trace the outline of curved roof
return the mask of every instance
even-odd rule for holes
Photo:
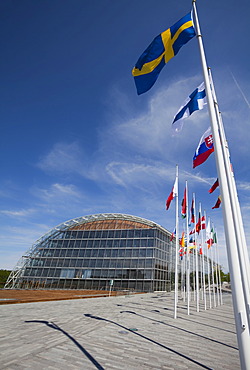
[[[41,237],[35,242],[33,246],[35,246],[42,243],[49,238],[57,236],[60,232],[67,230],[79,229],[79,226],[84,224],[98,221],[109,220],[120,220],[129,221],[140,224],[145,225],[149,227],[156,227],[161,229],[165,232],[169,232],[165,228],[149,220],[139,217],[131,215],[116,213],[103,213],[101,214],[97,214],[84,216],[72,219],[64,222],[52,229]]]

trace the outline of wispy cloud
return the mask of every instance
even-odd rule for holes
[[[81,198],[82,195],[75,185],[71,184],[66,184],[54,183],[48,188],[33,188],[33,192],[37,197],[41,198],[45,201],[51,201],[52,199],[56,199],[64,197],[72,197]]]
[[[237,182],[238,189],[240,189],[246,191],[250,191],[250,182],[240,181],[241,182]]]
[[[117,123],[117,115],[114,115],[114,121],[109,127],[108,131],[104,132],[101,145],[106,148],[112,139],[110,138],[115,138],[113,143],[116,150],[121,146],[129,146],[130,151],[136,152],[141,154],[161,156],[165,160],[175,162],[176,152],[176,145],[185,142],[185,147],[192,145],[192,138],[198,125],[200,128],[197,134],[197,138],[199,137],[202,127],[206,127],[208,122],[207,113],[199,112],[199,116],[195,113],[186,121],[184,129],[185,135],[179,135],[173,139],[174,132],[172,130],[171,126],[173,118],[182,103],[197,85],[199,78],[195,77],[190,79],[179,81],[173,84],[166,89],[161,91],[157,91],[148,102],[148,107],[136,115],[132,114],[130,118],[127,111],[124,115],[120,111],[120,117],[125,117],[124,121],[120,118]],[[119,102],[117,100],[115,106],[119,106],[119,111],[121,110]],[[180,97],[180,89],[183,93],[183,97]],[[192,130],[186,129],[191,126]]]
[[[26,217],[31,215],[35,213],[37,209],[31,208],[27,209],[15,210],[1,210],[0,213],[7,216],[16,217],[20,218],[21,217]]]
[[[250,104],[247,98],[239,84],[234,75],[232,72],[233,71],[229,71],[231,72],[231,75],[240,93],[248,107],[249,108],[250,108]]]
[[[42,157],[40,159],[37,165],[39,168],[46,172],[60,173],[70,173],[68,174],[76,173],[82,175],[84,174],[84,155],[83,150],[77,142],[68,143],[64,142],[59,142],[54,144],[53,148],[46,154]]]

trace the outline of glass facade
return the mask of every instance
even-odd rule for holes
[[[60,225],[39,239],[21,260],[11,274],[4,288],[27,289],[87,289],[108,290],[111,283],[114,290],[131,290],[145,292],[160,290],[170,290],[174,274],[175,248],[175,243],[170,241],[170,232],[158,225],[148,220],[133,216],[118,214],[101,214],[74,219]]]

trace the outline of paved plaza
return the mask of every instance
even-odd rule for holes
[[[173,319],[174,298],[173,294],[160,292],[134,295],[47,302],[0,305],[0,369],[7,369],[108,369],[124,369],[128,370],[141,369],[221,369],[240,370],[239,357],[231,298],[230,294],[223,295],[223,305],[205,311],[201,306],[200,312],[196,312],[195,302],[192,302],[190,315],[187,315],[186,303],[179,299],[178,306],[178,319]]]

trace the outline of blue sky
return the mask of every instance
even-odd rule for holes
[[[167,212],[164,204],[172,188],[175,176],[175,164],[179,165],[180,179],[179,186],[181,199],[187,179],[190,193],[196,193],[196,203],[200,203],[217,229],[221,263],[227,271],[227,261],[221,209],[211,210],[219,194],[219,189],[209,196],[208,190],[217,177],[214,154],[202,165],[192,170],[192,159],[200,138],[209,125],[207,109],[193,114],[185,123],[182,132],[177,136],[173,136],[171,128],[172,119],[185,99],[203,80],[197,42],[194,38],[166,65],[154,87],[147,93],[137,96],[131,71],[138,58],[155,36],[172,25],[191,10],[191,1],[107,0],[2,0],[0,10],[1,125],[0,148],[1,152],[0,209],[0,268],[13,268],[18,260],[40,236],[64,221],[91,214],[116,212],[134,215],[154,221],[172,231],[175,223],[174,203]],[[235,0],[208,1],[200,0],[197,5],[208,65],[212,68],[215,85],[231,154],[247,239],[250,240],[250,183],[249,160],[250,125],[249,1],[244,0],[239,3]]]

